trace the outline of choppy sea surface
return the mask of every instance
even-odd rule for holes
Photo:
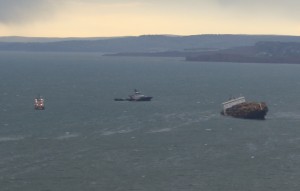
[[[44,53],[0,52],[0,191],[178,191],[300,191],[300,65],[270,64],[253,64],[186,62],[182,58],[104,57],[99,54],[77,53]],[[221,103],[231,96],[244,95],[248,101],[265,101],[270,108],[265,121],[236,119],[220,116]],[[155,97],[151,102],[114,102],[113,98],[122,98],[132,93],[135,88],[147,95]],[[40,93],[45,99],[46,110],[36,112],[33,108],[33,100]]]

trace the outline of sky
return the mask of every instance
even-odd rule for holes
[[[264,34],[287,35],[300,35],[300,0],[0,0],[0,36],[19,36],[42,37],[102,37],[125,36],[133,36],[154,34],[190,35],[203,34]]]

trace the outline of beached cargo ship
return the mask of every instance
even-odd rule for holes
[[[237,98],[233,98],[228,101],[222,103],[223,107],[223,109],[221,112],[222,115],[236,117],[236,118],[253,119],[265,119],[265,117],[268,111],[268,108],[265,102],[246,102],[245,97],[239,97]]]

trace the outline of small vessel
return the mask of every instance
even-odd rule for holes
[[[35,98],[34,101],[34,109],[37,110],[44,110],[45,109],[44,100],[41,96],[39,96]]]
[[[236,118],[253,119],[265,119],[265,117],[268,111],[268,108],[265,102],[246,102],[246,101],[245,97],[239,97],[237,98],[232,98],[228,101],[222,103],[223,107],[223,109],[221,112],[222,115],[227,116],[231,116]]]
[[[146,96],[142,94],[137,90],[135,88],[134,93],[133,95],[129,95],[128,98],[116,98],[113,100],[118,101],[152,101],[150,100],[154,97],[148,96]]]

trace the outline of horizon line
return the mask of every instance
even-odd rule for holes
[[[179,37],[198,36],[219,36],[217,35],[224,36],[231,36],[229,35],[236,36],[283,36],[300,37],[299,35],[280,34],[243,34],[221,33],[208,33],[204,34],[195,34],[185,35],[167,34],[145,34],[137,35],[111,36],[81,36],[83,37],[77,36],[71,36],[61,37],[53,36],[55,37],[49,36],[24,36],[18,35],[4,36],[0,36],[0,38],[55,38],[59,39],[76,38],[101,38],[105,39],[112,38],[119,38],[134,37],[153,36],[160,36]]]

